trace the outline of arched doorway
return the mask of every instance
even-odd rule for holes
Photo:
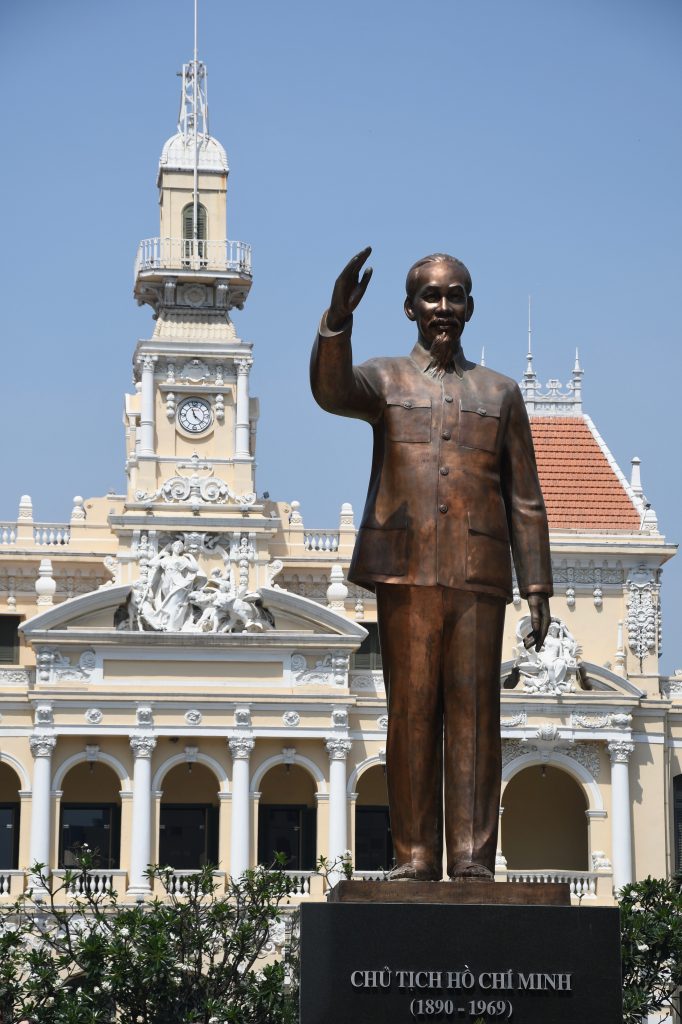
[[[99,761],[80,762],[69,770],[63,780],[60,813],[59,852],[59,867],[68,869],[76,865],[80,851],[86,846],[92,854],[95,868],[116,869],[120,868],[120,825],[121,817],[120,780],[111,767]]]
[[[286,858],[285,869],[292,871],[314,870],[316,861],[316,787],[313,777],[299,765],[277,764],[264,775],[260,785],[261,794],[258,815],[258,862],[267,865],[272,864],[277,853],[284,854]]]
[[[568,773],[554,766],[542,764],[525,767],[509,781],[503,793],[502,838],[502,851],[510,870],[527,870],[551,869],[584,871],[589,868],[588,853],[587,800],[580,786]]]
[[[394,861],[388,806],[388,798],[385,771],[383,765],[374,765],[365,771],[358,780],[355,810],[355,849],[354,866],[359,871],[377,871],[390,869]]]
[[[18,866],[20,815],[20,803],[19,792],[21,788],[20,779],[14,770],[6,763],[0,761],[0,869],[11,870],[16,870]]]
[[[217,778],[209,768],[202,764],[189,761],[173,767],[164,778],[160,812],[159,863],[179,871],[200,869],[208,864],[218,865],[219,785]]]

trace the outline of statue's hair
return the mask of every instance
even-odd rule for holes
[[[467,295],[471,294],[472,284],[471,274],[468,269],[462,261],[448,254],[442,253],[435,253],[422,258],[412,265],[408,272],[406,279],[406,292],[408,299],[412,298],[416,289],[416,284],[419,272],[424,265],[431,263],[444,262],[449,263],[464,271]]]

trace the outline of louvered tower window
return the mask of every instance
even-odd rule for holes
[[[194,209],[193,204],[187,204],[182,211],[183,258],[187,262],[191,261],[192,257],[196,257],[206,262],[207,215],[205,206],[199,204],[197,210],[197,237],[195,242],[193,224],[194,224],[193,215]]]

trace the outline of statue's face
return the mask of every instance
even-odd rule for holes
[[[451,347],[457,349],[465,325],[473,313],[473,298],[466,293],[466,276],[463,270],[448,262],[440,261],[425,264],[419,269],[416,289],[413,295],[405,300],[405,312],[409,319],[417,323],[421,342],[430,349],[434,342],[449,342]]]
[[[178,555],[184,552],[184,545],[182,541],[177,541],[173,543],[171,550],[174,555]]]

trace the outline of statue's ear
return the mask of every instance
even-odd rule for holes
[[[417,319],[412,306],[411,298],[409,296],[405,298],[404,307],[405,314],[408,319],[414,322]]]
[[[467,311],[465,319],[466,322],[469,322],[473,314],[474,310],[474,301],[473,296],[469,295],[467,301]]]

